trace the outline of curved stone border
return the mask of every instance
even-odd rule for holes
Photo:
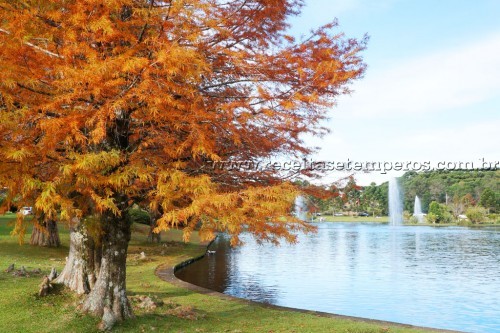
[[[185,267],[194,262],[204,258],[206,254],[205,254],[186,260],[174,266],[173,267],[167,264],[159,265],[155,271],[155,275],[164,281],[172,284],[178,287],[184,288],[201,294],[218,297],[225,300],[235,301],[244,304],[257,306],[270,309],[295,312],[330,318],[349,320],[359,322],[364,322],[384,326],[393,326],[411,329],[416,329],[425,330],[429,332],[444,333],[465,333],[465,332],[450,330],[425,327],[380,320],[357,317],[342,315],[310,310],[306,310],[282,306],[263,303],[235,297],[202,287],[189,283],[179,279],[175,276],[175,272]]]

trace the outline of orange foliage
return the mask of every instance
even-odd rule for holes
[[[187,236],[199,227],[207,240],[218,230],[229,232],[237,244],[240,231],[249,230],[261,239],[273,241],[281,235],[293,241],[291,230],[309,228],[288,215],[297,190],[283,181],[278,173],[268,170],[219,170],[211,167],[211,162],[231,159],[255,161],[273,156],[304,157],[312,152],[302,141],[302,134],[324,134],[327,130],[320,125],[336,96],[349,92],[347,85],[362,75],[364,67],[359,54],[366,42],[345,38],[332,24],[316,29],[309,38],[299,41],[286,35],[286,19],[299,11],[301,2],[297,0],[164,1],[148,0],[50,0],[28,0],[20,2],[0,0],[0,184],[7,187],[11,196],[19,194],[49,218],[59,214],[67,221],[94,211],[119,215],[136,201],[162,212],[158,230],[182,224]]]

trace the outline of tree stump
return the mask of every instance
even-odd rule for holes
[[[39,295],[40,297],[44,297],[47,296],[52,288],[51,282],[48,276],[45,276],[43,279],[41,284],[40,285]]]
[[[51,270],[51,271],[48,277],[49,281],[52,281],[57,278],[57,271],[53,266]]]
[[[14,271],[15,267],[15,264],[11,264],[5,271],[6,273],[10,273]]]

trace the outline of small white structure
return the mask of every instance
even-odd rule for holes
[[[23,215],[29,215],[33,214],[33,210],[32,207],[22,207],[19,212]]]

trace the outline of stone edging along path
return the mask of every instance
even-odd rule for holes
[[[379,320],[348,316],[316,311],[299,309],[262,303],[235,297],[185,282],[179,279],[175,275],[176,271],[194,262],[204,258],[205,254],[192,258],[182,262],[172,267],[172,266],[165,264],[158,266],[155,271],[155,275],[164,281],[179,287],[187,289],[191,291],[206,295],[213,296],[226,300],[239,302],[245,304],[257,306],[276,310],[298,312],[317,316],[356,321],[369,323],[386,326],[394,326],[406,328],[425,330],[429,332],[444,333],[464,333],[464,332],[449,330],[424,327],[411,325]]]

